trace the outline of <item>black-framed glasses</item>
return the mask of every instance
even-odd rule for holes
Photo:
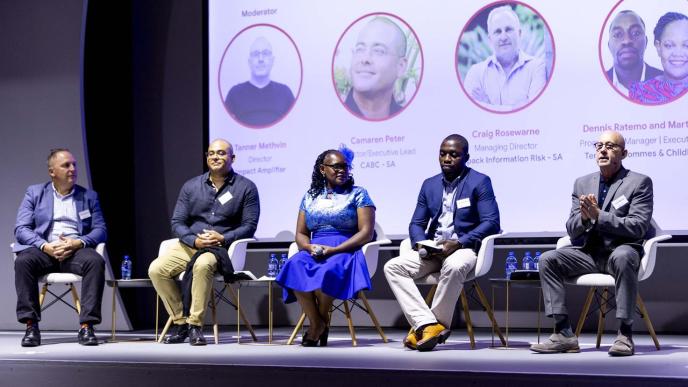
[[[346,171],[350,169],[350,166],[346,163],[339,163],[335,164],[323,164],[321,165],[329,167],[336,171]]]
[[[209,151],[205,153],[206,157],[212,157],[216,155],[222,157],[228,155],[228,152],[224,150],[220,150],[216,151]]]
[[[621,149],[622,147],[621,145],[610,142],[603,143],[601,142],[595,142],[593,145],[596,150],[597,151],[601,151],[603,147],[604,148],[610,151],[616,149]]]

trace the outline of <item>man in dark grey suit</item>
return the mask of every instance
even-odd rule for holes
[[[588,273],[608,273],[615,277],[617,316],[620,322],[619,333],[608,353],[613,356],[626,356],[634,354],[634,344],[632,338],[633,311],[637,294],[638,280],[637,276],[642,252],[642,244],[651,222],[653,207],[653,191],[652,180],[647,176],[624,169],[621,161],[628,155],[623,136],[617,132],[604,132],[595,144],[596,153],[595,158],[601,171],[578,178],[574,185],[571,211],[566,226],[573,246],[545,252],[542,256],[539,265],[542,288],[547,316],[556,319],[555,332],[546,342],[530,346],[532,351],[543,353],[580,352],[578,341],[571,328],[565,303],[564,280]]]

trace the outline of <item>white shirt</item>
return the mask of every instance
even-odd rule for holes
[[[53,221],[51,227],[52,227],[48,235],[48,241],[52,242],[59,239],[60,236],[75,238],[79,236],[78,227],[78,220],[75,202],[74,201],[74,188],[68,194],[64,195],[59,194],[54,185],[52,185],[53,191],[54,206],[53,207]]]
[[[471,99],[492,110],[505,111],[515,110],[527,104],[537,97],[546,84],[546,65],[543,59],[531,56],[519,50],[518,60],[507,74],[494,54],[482,62],[472,65],[465,76],[464,87]],[[473,95],[474,90],[483,95],[482,99]]]

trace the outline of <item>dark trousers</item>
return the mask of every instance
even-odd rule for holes
[[[569,247],[548,251],[543,254],[539,262],[539,269],[546,313],[548,317],[554,314],[569,314],[565,304],[565,280],[589,273],[600,273],[611,274],[615,279],[616,315],[617,319],[627,319],[632,317],[635,306],[638,289],[638,273],[640,261],[640,252],[635,248],[628,245],[620,245],[609,254],[599,254],[593,255],[579,248]]]
[[[19,322],[24,323],[28,320],[41,321],[41,312],[39,304],[38,280],[41,276],[55,272],[72,273],[82,276],[80,323],[90,323],[97,324],[101,322],[101,306],[104,287],[104,275],[105,263],[102,257],[92,248],[83,248],[76,251],[74,255],[61,262],[36,248],[32,247],[18,253],[14,263],[15,273],[15,284],[17,296],[17,318]]]

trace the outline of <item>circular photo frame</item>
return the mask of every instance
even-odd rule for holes
[[[349,112],[359,118],[369,121],[382,121],[395,117],[411,104],[419,89],[423,74],[423,52],[418,37],[410,25],[398,16],[390,13],[376,12],[359,17],[348,26],[338,40],[332,59],[332,81],[338,99]]]
[[[493,113],[502,114],[514,113],[526,108],[536,101],[545,90],[553,74],[555,61],[555,46],[550,27],[540,13],[526,3],[515,1],[500,1],[487,5],[479,10],[471,17],[463,28],[457,43],[455,54],[455,69],[460,85],[469,100],[482,109]]]
[[[228,114],[240,125],[251,128],[265,128],[275,125],[286,117],[294,106],[300,94],[303,77],[303,67],[300,53],[293,39],[280,27],[269,24],[255,24],[242,29],[231,39],[223,53],[218,70],[217,79],[219,96]]]
[[[601,29],[598,44],[599,60],[602,71],[610,86],[621,96],[634,103],[647,106],[664,105],[675,101],[688,93],[688,6],[685,1],[648,2],[640,0],[623,0],[617,2],[607,16]]]

